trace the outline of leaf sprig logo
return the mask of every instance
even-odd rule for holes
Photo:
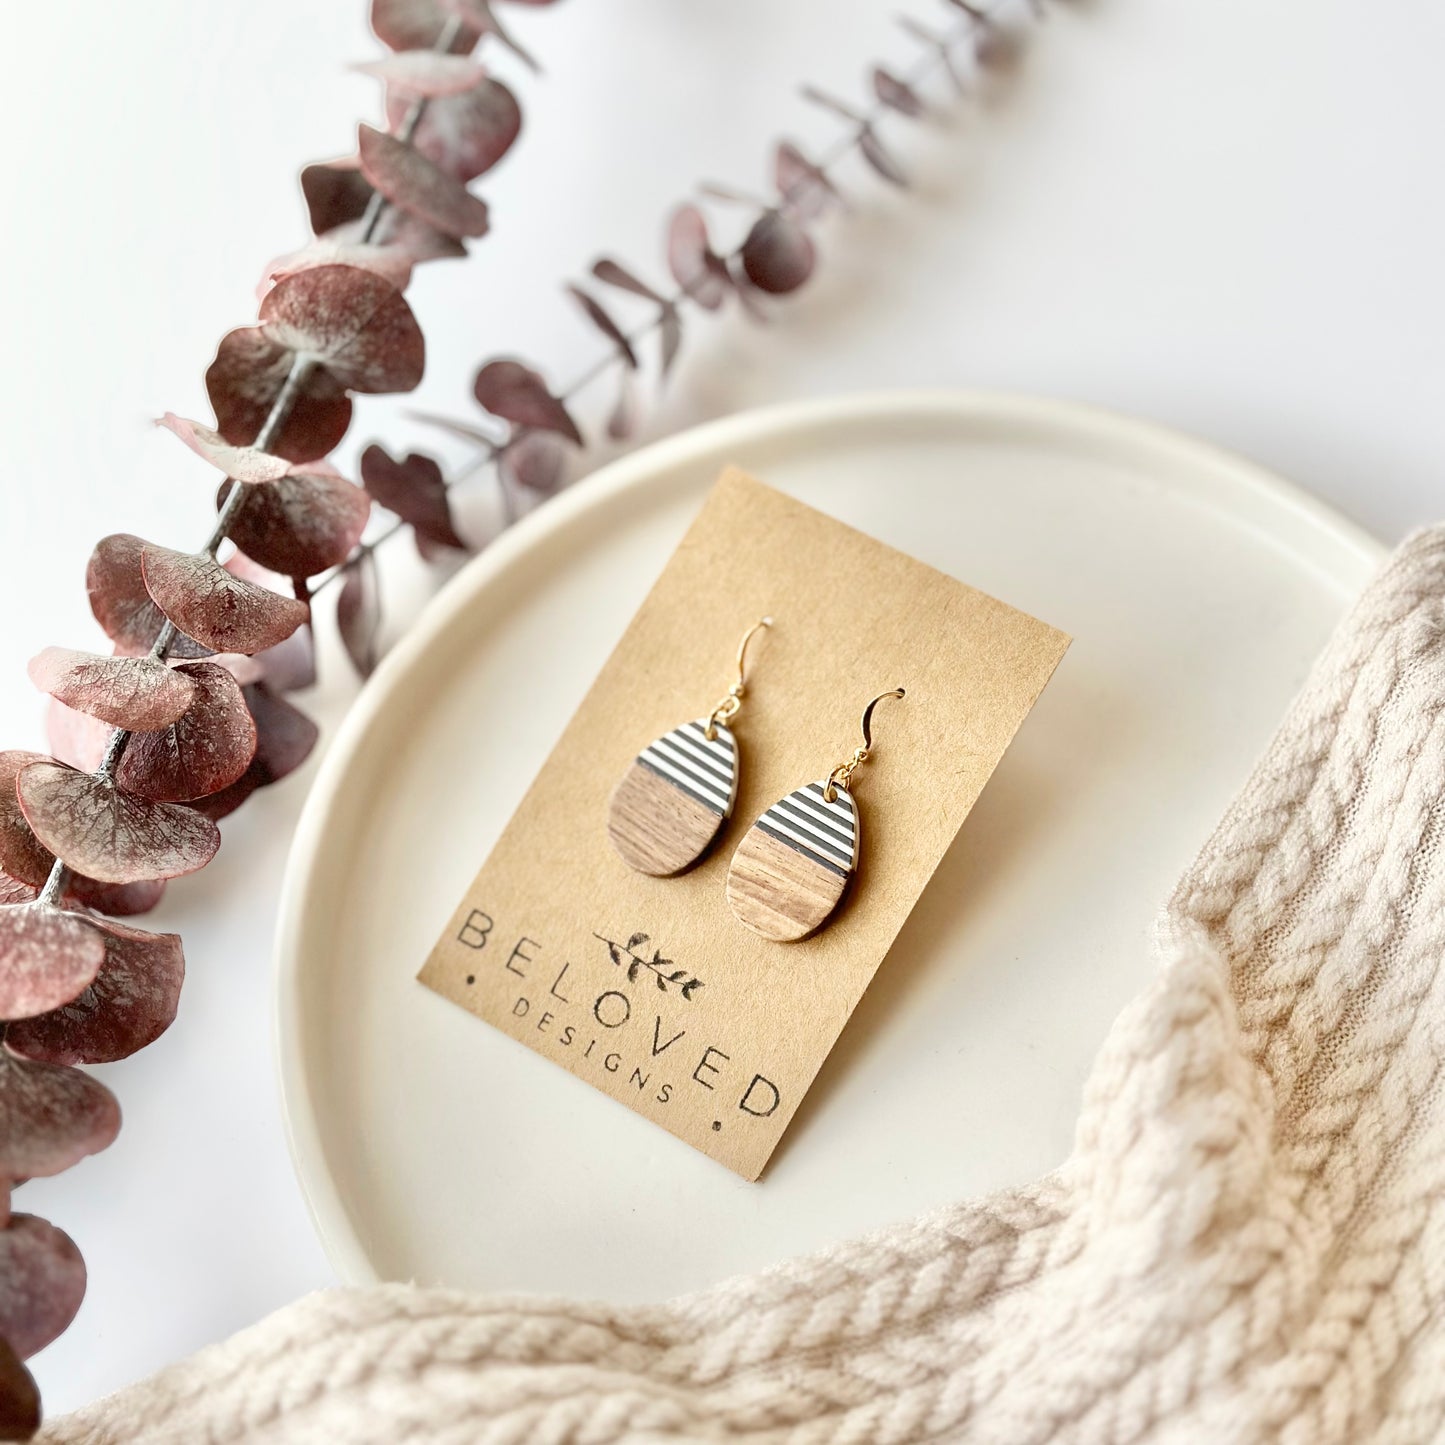
[[[652,941],[645,932],[634,932],[624,944],[595,932],[594,936],[606,945],[613,965],[626,968],[626,977],[629,982],[636,982],[645,970],[652,975],[658,989],[664,993],[676,989],[684,1000],[691,1002],[695,991],[705,986],[702,980],[690,974],[687,969],[674,967],[675,961],[664,957],[658,949],[654,948],[650,958],[644,952]]]

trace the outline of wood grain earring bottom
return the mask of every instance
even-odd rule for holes
[[[723,722],[713,723],[709,739],[709,720],[702,719],[681,726],[657,739],[635,758],[615,788],[609,806],[607,829],[610,841],[622,860],[635,871],[654,877],[672,877],[697,863],[709,850],[733,810],[738,782],[738,752],[735,738]]]
[[[836,910],[856,870],[859,845],[859,822],[856,806],[847,789],[835,785],[833,800],[826,798],[827,781],[810,784],[786,796],[759,817],[739,844],[729,869],[725,890],[731,910],[741,923],[767,940],[782,942],[796,941],[821,928]]]

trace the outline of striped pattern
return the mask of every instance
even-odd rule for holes
[[[755,826],[777,840],[805,854],[825,868],[844,876],[854,871],[858,852],[858,822],[856,808],[850,794],[843,788],[835,789],[835,799],[830,804],[825,795],[826,782],[817,782],[791,793],[776,803],[759,818]]]
[[[607,834],[626,865],[649,876],[669,877],[693,867],[713,845],[734,807],[739,772],[736,741],[725,725],[717,725],[713,739],[706,737],[706,719],[685,724],[657,739],[633,760],[614,790],[609,807]]]
[[[707,719],[702,719],[684,725],[657,739],[638,755],[637,761],[700,803],[721,818],[730,817],[737,789],[737,743],[728,728],[720,723],[715,726],[713,740],[706,737]]]

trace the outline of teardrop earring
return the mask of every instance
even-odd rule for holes
[[[863,742],[847,762],[836,767],[825,780],[809,784],[785,796],[758,818],[740,843],[732,859],[726,882],[727,900],[736,918],[752,931],[771,941],[796,941],[823,927],[837,908],[858,864],[860,836],[858,811],[849,788],[853,773],[869,758],[872,747],[871,721],[875,707],[886,698],[904,698],[905,690],[900,687],[875,697],[864,710],[861,723]]]
[[[745,688],[745,664],[749,642],[759,630],[772,626],[772,618],[764,617],[744,633],[737,651],[737,679],[709,716],[683,725],[655,740],[637,756],[615,788],[610,801],[607,827],[610,842],[626,864],[636,871],[656,877],[675,876],[696,864],[708,852],[733,809],[737,791],[739,759],[736,740],[728,725],[741,709]]]

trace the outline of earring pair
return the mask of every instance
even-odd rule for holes
[[[854,773],[871,756],[871,718],[879,701],[906,696],[903,688],[894,688],[869,702],[862,715],[863,744],[822,780],[807,784],[786,795],[755,820],[733,855],[725,889],[732,913],[749,929],[773,941],[795,941],[821,928],[836,910],[858,866],[860,831],[857,806],[849,787]],[[737,678],[708,716],[686,723],[657,739],[639,753],[614,790],[609,808],[608,835],[617,853],[633,870],[656,877],[673,877],[693,867],[711,850],[733,812],[738,787],[739,749],[730,725],[741,709],[746,688],[746,662],[749,642],[773,621],[764,617],[743,635],[737,651]]]

